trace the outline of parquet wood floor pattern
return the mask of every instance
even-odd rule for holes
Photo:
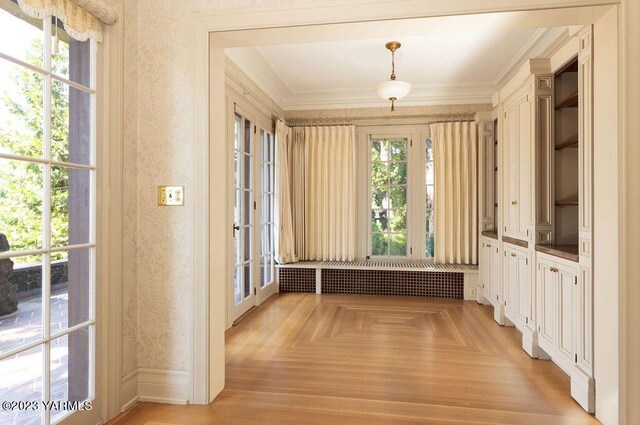
[[[119,424],[163,425],[238,424],[355,424],[598,424],[570,398],[569,378],[551,362],[531,359],[520,347],[520,335],[515,329],[500,327],[492,320],[492,309],[473,302],[423,298],[399,297],[298,294],[281,294],[273,297],[226,333],[226,388],[210,406],[175,406],[141,403],[113,423]]]

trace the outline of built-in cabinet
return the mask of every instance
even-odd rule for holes
[[[481,268],[479,282],[481,295],[489,302],[494,305],[498,305],[501,301],[502,288],[502,284],[500,264],[500,245],[497,239],[491,237],[481,236],[481,250],[480,255],[482,264],[488,265]]]
[[[514,326],[522,333],[523,349],[533,357],[552,360],[571,377],[571,394],[585,410],[593,413],[595,406],[595,383],[593,379],[593,285],[592,279],[593,231],[592,191],[593,183],[593,118],[592,28],[588,26],[573,34],[566,46],[551,57],[529,60],[515,77],[494,98],[495,109],[491,122],[496,132],[496,154],[490,156],[487,138],[482,138],[480,197],[486,207],[478,218],[487,224],[488,205],[496,207],[497,214],[493,214],[494,233],[482,226],[481,244],[479,302],[493,304],[495,320],[500,324]],[[489,191],[489,176],[498,176],[493,189]]]
[[[532,300],[535,295],[533,289],[529,267],[529,253],[527,249],[522,248],[508,244],[504,244],[503,257],[503,275],[505,316],[509,320],[520,330],[524,331],[529,325],[530,318],[533,318],[532,309]]]

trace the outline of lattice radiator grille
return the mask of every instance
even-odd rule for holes
[[[463,299],[464,273],[442,272],[431,272],[427,273],[418,271],[378,270],[322,269],[322,293],[345,294],[399,295],[444,298]]]

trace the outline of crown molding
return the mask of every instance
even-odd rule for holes
[[[286,111],[295,110],[330,109],[376,107],[385,106],[388,102],[377,97],[372,87],[341,87],[329,89],[296,90],[287,84],[272,64],[263,50],[259,47],[252,48],[226,49],[226,55],[269,96]],[[518,74],[530,55],[539,54],[547,50],[566,34],[566,29],[545,27],[537,30],[493,80],[464,83],[426,84],[414,85],[411,94],[397,103],[409,106],[492,103],[492,96]]]

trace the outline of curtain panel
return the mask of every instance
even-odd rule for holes
[[[434,261],[438,263],[478,264],[478,196],[477,173],[478,169],[477,134],[477,124],[473,122],[448,122],[429,125],[433,145],[434,167],[435,177],[434,182],[435,256]]]
[[[43,19],[48,16],[54,16],[64,23],[65,31],[73,38],[80,41],[84,41],[90,38],[95,39],[100,42],[102,41],[102,24],[112,25],[117,21],[118,17],[114,9],[99,0],[17,0],[22,11],[29,16],[38,19]]]
[[[293,231],[292,190],[292,175],[291,171],[292,161],[292,136],[290,130],[283,121],[279,120],[276,123],[276,133],[275,137],[276,153],[275,196],[275,209],[274,214],[276,222],[274,227],[275,231],[274,242],[275,259],[279,264],[293,263],[298,261],[295,251],[295,241]]]
[[[311,126],[287,128],[279,121],[276,127],[277,162],[276,203],[277,234],[276,258],[279,263],[290,263],[300,260],[327,261],[351,261],[355,257],[355,126]]]
[[[304,227],[305,228],[303,250],[298,254],[306,260],[327,261],[353,261],[355,254],[355,126],[309,126],[304,128],[304,180],[305,188]]]

